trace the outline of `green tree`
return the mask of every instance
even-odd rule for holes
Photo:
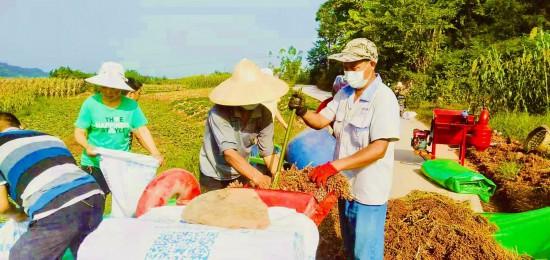
[[[285,81],[291,86],[297,83],[303,83],[304,80],[307,80],[307,74],[306,70],[302,68],[303,55],[303,51],[298,51],[295,47],[291,46],[287,49],[284,48],[280,49],[276,57],[279,61],[279,64],[277,65],[270,64],[270,66],[279,77],[280,78]],[[273,56],[272,51],[268,55]]]
[[[316,15],[316,19],[319,23],[318,34],[320,38],[324,41],[329,50],[333,48],[337,48],[345,34],[347,30],[343,22],[347,21],[350,17],[349,11],[352,10],[361,8],[363,1],[357,0],[330,0],[322,4]]]
[[[94,75],[94,74],[89,73],[85,73],[79,70],[74,70],[69,67],[63,67],[63,66],[53,70],[49,73],[50,77],[55,78],[67,78],[82,79],[90,77]]]
[[[483,89],[495,89],[499,78],[486,78],[482,87],[479,82],[480,78],[470,73],[473,63],[481,57],[491,57],[486,51],[494,49],[500,57],[491,60],[505,62],[514,60],[518,63],[529,61],[524,56],[542,57],[540,54],[527,53],[528,45],[523,38],[530,33],[531,28],[536,27],[548,30],[550,6],[547,1],[509,0],[377,0],[363,1],[341,0],[329,0],[319,8],[317,15],[319,38],[314,47],[308,53],[308,61],[311,67],[311,79],[321,87],[329,85],[334,77],[340,72],[340,68],[334,68],[333,63],[326,60],[328,54],[341,51],[345,43],[354,38],[365,37],[376,43],[380,55],[377,68],[387,83],[402,81],[411,87],[411,98],[417,103],[422,100],[443,103],[467,103],[476,107]],[[545,74],[545,67],[540,66],[532,70],[533,75]],[[519,68],[504,69],[506,75],[510,74]],[[536,99],[526,97],[524,103],[528,104]],[[516,93],[513,98],[521,98],[522,94]],[[509,104],[500,106],[509,108]],[[548,84],[542,83],[543,89]]]
[[[319,39],[311,50],[307,54],[307,59],[310,66],[310,82],[319,86],[321,89],[330,90],[334,79],[336,75],[341,74],[341,67],[340,63],[328,61],[327,58],[330,53],[341,48],[343,43],[342,38],[347,30],[344,23],[349,19],[349,11],[361,7],[363,2],[359,0],[330,0],[321,5],[316,14],[316,20],[319,24],[318,33]]]
[[[125,77],[130,78],[132,78],[138,82],[142,83],[142,84],[148,81],[148,77],[141,75],[138,71],[134,70],[127,70],[125,73]]]

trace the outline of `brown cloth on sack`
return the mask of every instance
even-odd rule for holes
[[[201,224],[220,227],[231,228],[265,229],[269,226],[270,222],[268,214],[268,206],[263,202],[255,191],[250,189],[230,189],[225,189],[208,192],[193,199],[186,207],[183,213],[183,220],[189,223]]]

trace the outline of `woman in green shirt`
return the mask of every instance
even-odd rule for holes
[[[130,151],[131,133],[135,135],[146,150],[162,164],[164,159],[157,148],[150,132],[146,126],[147,120],[136,101],[126,97],[122,92],[134,90],[127,85],[122,65],[114,62],[104,62],[97,75],[86,79],[86,81],[99,86],[99,91],[84,101],[75,125],[75,139],[84,149],[81,159],[81,167],[93,176],[107,195],[110,191],[100,168],[95,147],[126,151]]]

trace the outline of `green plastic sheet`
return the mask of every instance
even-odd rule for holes
[[[495,239],[504,247],[510,250],[515,251],[521,254],[527,254],[536,259],[550,259],[550,206],[545,208],[519,213],[484,213],[483,215],[489,219],[489,221],[497,225],[499,229],[494,235]]]
[[[260,153],[256,151],[256,153],[249,155],[248,160],[249,163],[260,165],[265,165],[265,161],[264,160],[259,154]],[[280,152],[282,148],[280,145],[274,144],[275,153],[280,153]]]
[[[70,249],[66,249],[66,250],[64,254],[61,259],[64,260],[75,260],[74,255],[73,255],[71,250]]]
[[[496,184],[481,174],[463,166],[453,160],[445,159],[437,159],[424,162],[421,168],[422,173],[442,186],[452,191],[459,193],[477,194],[483,202],[487,202],[494,193],[496,189]]]

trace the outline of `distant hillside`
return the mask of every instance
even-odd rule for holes
[[[36,68],[24,68],[16,66],[8,65],[10,64],[0,62],[0,77],[49,77],[48,73]]]

